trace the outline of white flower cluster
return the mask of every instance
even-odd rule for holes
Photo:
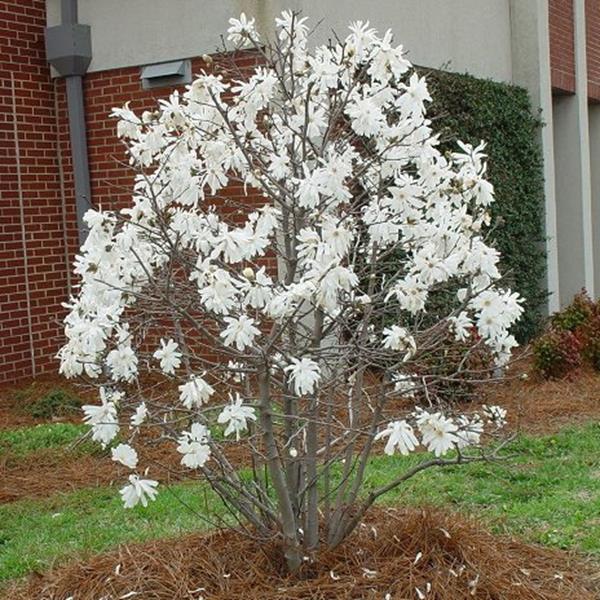
[[[464,448],[478,445],[484,432],[484,422],[481,416],[476,413],[469,417],[462,415],[456,418],[446,417],[440,412],[432,413],[418,408],[412,416],[414,427],[406,419],[391,422],[382,430],[376,434],[375,440],[387,439],[384,452],[390,456],[397,451],[403,455],[407,455],[422,446],[437,457],[443,456],[451,450]],[[484,415],[487,419],[487,423],[498,429],[504,427],[506,414],[505,410],[497,406],[484,407]],[[420,441],[416,435],[420,433]]]
[[[291,39],[292,14],[284,13],[277,22],[282,40],[293,45],[295,62],[303,67],[295,74],[295,96],[283,98],[275,70],[260,66],[245,82],[227,83],[219,76],[203,73],[182,96],[176,93],[162,103],[158,117],[146,112],[140,118],[126,106],[112,112],[119,120],[118,134],[128,141],[131,160],[136,166],[156,166],[153,177],[139,176],[132,206],[122,211],[128,222],[118,227],[115,214],[91,210],[86,217],[90,232],[74,269],[82,280],[81,293],[71,302],[66,324],[67,345],[59,352],[63,374],[98,376],[106,365],[115,381],[130,381],[137,375],[138,361],[123,313],[154,272],[170,258],[164,244],[157,243],[158,227],[153,218],[156,208],[169,212],[169,237],[196,254],[196,267],[190,274],[206,312],[224,317],[222,343],[243,352],[252,348],[260,334],[256,314],[272,320],[290,316],[301,301],[308,301],[334,316],[360,288],[354,268],[358,230],[368,229],[362,248],[398,246],[407,255],[402,274],[386,290],[409,315],[424,310],[432,287],[455,278],[468,284],[459,293],[465,309],[453,321],[459,339],[473,325],[502,361],[516,342],[507,331],[522,312],[517,296],[492,285],[499,277],[497,251],[485,244],[481,231],[490,218],[487,209],[493,201],[493,188],[485,178],[484,150],[464,144],[451,158],[440,153],[424,109],[430,99],[425,81],[414,74],[404,79],[411,66],[388,32],[381,38],[365,23],[354,23],[343,44],[307,51],[305,20],[297,18]],[[296,239],[298,259],[295,281],[285,286],[262,270],[248,278],[236,266],[264,255],[281,226],[282,210],[299,208],[307,211]],[[239,178],[274,201],[251,214],[242,226],[229,226],[214,211],[202,206],[207,194],[215,194]],[[346,112],[351,130],[378,153],[378,160],[369,165],[349,137],[328,135],[331,110],[347,95]],[[415,342],[399,326],[383,332],[385,347],[412,354]],[[167,340],[154,355],[168,374],[180,365],[181,357],[174,340]],[[240,43],[258,39],[251,20],[232,20],[229,38]],[[360,215],[350,212],[351,182],[359,182],[367,197]],[[306,147],[300,172],[290,161],[299,144]],[[358,80],[352,74],[363,69],[369,76]]]
[[[59,353],[61,374],[109,379],[112,386],[134,382],[144,363],[184,382],[179,386],[181,406],[196,412],[211,399],[215,389],[202,375],[181,375],[187,351],[179,338],[164,337],[149,360],[142,359],[143,336],[129,320],[139,298],[179,256],[186,282],[194,292],[188,302],[217,328],[216,342],[227,356],[242,365],[261,353],[270,326],[288,327],[302,322],[304,312],[319,313],[324,329],[336,336],[335,320],[376,302],[395,304],[400,321],[369,335],[372,351],[409,363],[419,352],[418,328],[411,324],[425,312],[431,292],[446,282],[458,282],[457,307],[446,319],[459,340],[475,331],[502,364],[516,343],[509,331],[522,312],[519,296],[497,285],[499,253],[484,241],[494,189],[486,179],[485,147],[462,144],[453,155],[442,155],[425,111],[430,98],[425,79],[417,75],[388,30],[382,37],[365,22],[352,23],[348,36],[338,43],[309,50],[306,20],[285,11],[276,21],[279,51],[292,57],[288,65],[266,60],[239,80],[230,81],[219,74],[203,72],[181,93],[175,92],[153,112],[135,113],[127,105],[113,110],[119,136],[127,145],[131,165],[138,171],[131,205],[117,213],[90,209],[85,218],[90,231],[74,266],[81,283],[78,295],[70,300],[65,325],[66,343]],[[461,442],[461,424],[424,413],[417,420],[421,442],[407,421],[397,421],[378,436],[388,436],[387,450],[412,451],[420,442],[438,455]],[[308,345],[284,356],[278,367],[288,389],[298,396],[317,394],[327,373],[317,352]],[[106,445],[118,435],[118,393],[103,392],[102,405],[83,407],[95,439]],[[196,422],[178,440],[183,465],[200,468],[211,456],[208,429]],[[232,183],[266,201],[233,222],[221,213],[211,198],[224,194]],[[240,435],[257,416],[237,395],[218,417],[227,434]],[[402,258],[396,275],[380,279],[368,292],[359,270],[395,250]],[[254,19],[232,19],[227,39],[238,47],[263,47],[254,26]],[[290,277],[277,277],[260,264],[266,255],[280,254],[294,270]],[[154,487],[135,479],[124,495],[127,504],[154,494]],[[136,428],[150,418],[148,406],[140,404],[130,422]],[[129,467],[135,460],[121,451],[115,458]]]

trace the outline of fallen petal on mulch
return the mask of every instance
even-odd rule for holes
[[[319,554],[313,561],[307,561],[302,578],[283,575],[275,541],[261,545],[253,538],[233,530],[123,546],[85,561],[74,562],[41,575],[32,576],[28,581],[8,590],[5,597],[14,600],[85,600],[138,598],[145,600],[227,600],[239,598],[246,600],[349,600],[368,599],[473,600],[591,600],[597,597],[591,589],[592,576],[588,567],[575,556],[523,543],[512,538],[494,536],[464,517],[435,509],[417,510],[376,509],[367,520],[339,549]]]

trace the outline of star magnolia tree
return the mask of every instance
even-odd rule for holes
[[[516,343],[508,330],[522,312],[518,296],[499,286],[498,252],[485,242],[493,189],[487,180],[484,148],[457,143],[456,153],[442,156],[426,115],[429,92],[388,31],[381,37],[365,23],[353,23],[344,41],[308,50],[306,20],[286,11],[276,21],[274,42],[260,40],[251,19],[232,19],[227,39],[233,46],[181,93],[175,92],[154,111],[137,115],[127,106],[113,110],[136,177],[131,205],[118,212],[88,211],[89,233],[74,266],[82,285],[66,319],[67,344],[60,350],[61,372],[68,377],[83,375],[99,387],[100,404],[83,407],[95,441],[112,446],[113,459],[133,471],[121,494],[126,507],[154,500],[158,484],[140,466],[135,445],[145,442],[144,428],[155,428],[180,456],[181,465],[206,479],[238,518],[250,523],[263,539],[278,536],[289,568],[294,571],[319,544],[335,546],[345,539],[377,498],[424,468],[494,458],[483,445],[487,436],[499,437],[506,413],[496,406],[466,416],[445,405],[406,408],[412,396],[426,397],[431,384],[423,357],[455,337],[469,351],[484,346],[501,366]],[[429,450],[413,470],[391,474],[388,485],[363,493],[365,470],[373,452],[406,453]],[[228,444],[239,444],[249,455],[243,474],[227,458]],[[438,289],[454,289],[451,300],[432,318],[427,309]],[[175,385],[156,388],[157,374]]]

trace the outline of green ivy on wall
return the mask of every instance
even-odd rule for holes
[[[476,145],[483,139],[487,142],[486,152],[489,156],[488,177],[495,187],[496,201],[492,209],[493,244],[502,252],[502,269],[508,286],[522,295],[525,300],[525,313],[516,330],[517,337],[523,342],[538,332],[542,318],[540,313],[547,295],[544,284],[546,266],[544,248],[543,214],[544,208],[543,165],[538,136],[542,122],[532,112],[530,101],[525,89],[515,86],[458,74],[439,71],[422,71],[427,77],[430,93],[433,99],[428,112],[433,120],[433,128],[441,135],[442,149],[456,150],[456,139]]]

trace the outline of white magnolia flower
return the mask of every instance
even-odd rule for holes
[[[243,351],[247,347],[252,345],[255,337],[260,334],[260,330],[254,326],[255,320],[245,315],[241,315],[239,318],[229,317],[225,317],[224,320],[228,325],[219,335],[223,338],[225,346],[231,346],[233,343],[239,351]]]
[[[405,328],[395,325],[385,328],[383,331],[384,338],[383,347],[396,351],[405,352],[404,361],[408,360],[416,353],[416,344],[414,339]]]
[[[118,462],[127,467],[131,469],[136,468],[138,461],[138,456],[136,450],[127,444],[120,444],[111,450],[112,460]]]
[[[385,120],[385,116],[378,105],[372,98],[368,97],[356,100],[349,105],[346,111],[351,120],[353,130],[359,135],[374,136],[380,131],[384,124]]]
[[[131,427],[138,427],[143,424],[147,417],[148,411],[145,402],[141,402],[137,407],[134,414],[131,417]]]
[[[214,392],[213,387],[209,384],[200,376],[197,375],[192,377],[189,381],[183,384],[178,387],[180,394],[180,399],[183,405],[190,410],[199,407],[207,402]]]
[[[241,45],[246,43],[251,39],[257,39],[257,36],[255,28],[255,18],[248,19],[243,11],[240,15],[239,19],[234,18],[230,18],[229,21],[230,26],[227,31],[228,35],[226,39],[236,45]]]
[[[119,344],[119,346],[111,351],[106,358],[106,363],[110,369],[112,377],[115,381],[124,381],[128,382],[134,379],[137,374],[138,363],[138,359],[130,345],[123,344]]]
[[[236,436],[236,440],[239,440],[240,433],[247,430],[247,420],[256,421],[256,415],[253,407],[243,406],[243,400],[237,392],[235,400],[231,399],[231,403],[225,407],[219,415],[217,420],[219,424],[223,424],[227,423],[228,425],[223,434],[227,436],[235,432]]]
[[[419,444],[418,440],[414,434],[413,428],[404,420],[389,422],[387,428],[381,431],[375,436],[375,441],[384,438],[388,437],[384,452],[391,456],[396,448],[402,455],[407,455],[415,449]]]
[[[284,368],[284,371],[289,374],[289,380],[293,387],[296,394],[300,396],[312,394],[320,379],[320,370],[318,364],[310,358],[305,357],[301,359],[292,358],[290,364]]]
[[[199,423],[193,423],[189,431],[184,431],[179,439],[179,444],[176,450],[182,454],[181,464],[193,469],[200,468],[209,460],[211,453],[210,446],[208,445],[209,435],[208,429],[203,425]]]
[[[266,274],[264,266],[255,273],[252,270],[252,278],[245,276],[252,283],[245,288],[248,290],[245,300],[252,308],[261,309],[266,305],[272,296],[272,290],[273,280]]]
[[[163,372],[167,374],[174,374],[175,370],[180,367],[182,354],[178,350],[178,344],[170,338],[166,343],[164,339],[161,339],[159,349],[156,350],[153,355],[156,359],[160,361],[160,366]]]
[[[425,307],[428,294],[427,287],[416,277],[411,275],[395,284],[388,294],[388,299],[393,296],[397,299],[401,307],[411,313],[414,314],[424,309]]]
[[[395,373],[392,376],[392,381],[394,384],[394,391],[408,398],[414,398],[418,385],[419,380],[418,375],[413,374]]]
[[[154,480],[142,479],[136,474],[129,475],[129,485],[127,485],[120,490],[120,494],[124,503],[125,508],[132,508],[140,502],[144,508],[148,505],[148,500],[152,501],[156,498],[158,482]]]
[[[422,443],[429,451],[434,453],[436,457],[442,456],[457,445],[459,439],[456,433],[458,428],[452,419],[444,417],[441,413],[429,413],[425,411],[421,411],[417,418],[417,423],[422,436]]]
[[[455,339],[458,341],[464,341],[468,340],[472,330],[473,324],[467,313],[463,310],[459,315],[455,317],[453,316],[449,318],[450,323],[455,335]]]
[[[117,410],[115,403],[112,399],[117,398],[117,396],[107,393],[104,388],[100,388],[102,405],[84,405],[82,409],[84,413],[84,422],[92,426],[92,439],[101,443],[103,447],[110,443],[114,439],[118,433],[120,428],[118,423]]]
[[[484,425],[479,415],[474,415],[471,419],[463,415],[458,417],[457,422],[459,428],[456,434],[458,439],[457,444],[458,449],[479,444],[480,439],[484,429]]]
[[[484,413],[487,418],[489,423],[493,423],[496,427],[501,428],[505,426],[507,422],[506,419],[507,411],[503,408],[495,405],[491,406],[483,405],[483,409]]]

